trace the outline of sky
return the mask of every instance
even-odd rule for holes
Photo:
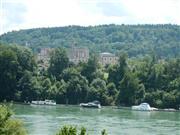
[[[0,34],[2,34],[10,31],[23,29],[45,27],[52,27],[73,25],[90,26],[105,24],[176,24],[180,25],[180,0],[0,0]]]

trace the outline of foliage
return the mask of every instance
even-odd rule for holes
[[[67,84],[66,97],[68,101],[68,103],[73,104],[78,104],[82,102],[85,102],[87,99],[87,94],[89,89],[88,84],[88,82],[85,77],[81,76],[80,73],[75,76],[71,76],[73,77],[71,79],[67,81]]]
[[[3,99],[9,100],[13,100],[16,98],[15,93],[19,92],[18,91],[17,89],[18,85],[19,82],[26,72],[34,72],[35,74],[36,65],[33,54],[32,53],[29,48],[18,46],[8,46],[0,45],[0,101],[5,100]]]
[[[77,104],[95,100],[99,100],[102,105],[122,105],[129,106],[147,101],[152,106],[162,108],[174,108],[178,109],[180,104],[180,58],[166,59],[157,59],[157,55],[155,54],[150,55],[143,58],[133,58],[129,59],[127,53],[120,53],[118,65],[111,65],[104,67],[100,66],[95,55],[90,58],[87,63],[80,63],[76,65],[69,63],[65,50],[61,48],[56,49],[52,52],[49,68],[46,70],[39,72],[36,62],[32,53],[27,47],[0,45],[0,101],[6,100],[22,101],[42,100],[49,99],[55,100],[58,104]],[[103,74],[107,74],[106,78]]]
[[[79,132],[78,134],[78,130],[77,127],[71,126],[64,126],[59,130],[59,132],[55,134],[57,135],[88,135],[87,132],[86,128],[82,127]],[[101,133],[101,135],[107,135],[106,130],[103,130]]]
[[[123,78],[121,82],[120,80],[120,88],[119,86],[120,92],[118,98],[118,100],[117,98],[119,104],[124,104],[129,105],[138,104],[142,102],[144,97],[145,92],[145,88],[144,88],[143,84],[140,84],[138,79],[135,75],[128,73],[126,73]]]
[[[31,101],[38,98],[39,96],[40,98],[40,91],[42,88],[39,83],[36,77],[33,77],[32,72],[26,71],[25,71],[23,76],[22,77],[19,81],[17,85],[17,93],[20,93],[20,101]],[[18,101],[18,97],[16,97],[17,99]]]
[[[103,104],[101,105],[106,105],[110,104],[108,100],[107,92],[107,88],[106,83],[105,81],[99,78],[95,79],[94,79],[90,85],[90,90],[88,96],[88,100],[92,101],[94,100],[98,100]]]
[[[98,66],[98,60],[96,56],[92,56],[88,61],[86,64],[85,63],[82,69],[81,74],[86,77],[89,82],[92,82],[94,78],[97,78],[98,76],[97,72]]]
[[[114,82],[116,85],[117,87],[119,83],[123,78],[126,72],[129,72],[126,70],[129,70],[129,68],[127,64],[127,54],[123,53],[119,56],[119,63],[117,65],[110,67],[109,67],[108,71],[109,69],[109,79],[108,77],[109,82]]]
[[[26,135],[26,131],[23,126],[23,123],[19,120],[11,118],[12,113],[10,109],[6,106],[4,105],[0,105],[0,134],[3,135]]]
[[[50,60],[49,64],[50,62],[49,70],[48,68],[49,74],[50,74],[54,76],[58,79],[59,79],[59,77],[63,70],[68,67],[68,63],[69,63],[67,55],[65,50],[61,48],[59,48],[55,49],[54,51],[52,51]]]
[[[57,27],[51,28],[41,28],[24,30],[9,32],[0,36],[0,40],[4,43],[15,43],[21,45],[27,45],[36,51],[40,48],[47,47],[57,48],[58,47],[63,47],[67,48],[71,47],[74,42],[79,46],[83,46],[89,48],[91,52],[111,52],[116,53],[120,51],[126,51],[130,57],[141,57],[151,53],[153,49],[159,58],[165,58],[180,57],[180,47],[179,49],[180,43],[180,26],[176,25],[167,24],[155,25],[117,25],[111,24],[109,25],[104,25],[84,27],[78,26]]]

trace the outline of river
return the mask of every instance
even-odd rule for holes
[[[100,135],[102,129],[106,129],[109,135],[180,135],[180,112],[146,112],[134,111],[130,110],[116,109],[112,107],[104,107],[101,109],[95,109],[81,108],[78,106],[67,106],[63,105],[51,106],[38,106],[22,105],[16,104],[12,106],[15,113],[14,117],[21,119],[24,123],[28,131],[29,135],[55,135],[59,128],[65,125],[76,125],[79,129],[83,126],[87,128],[90,135]]]

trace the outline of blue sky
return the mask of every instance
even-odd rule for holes
[[[84,26],[104,24],[163,24],[167,23],[176,24],[180,25],[180,0],[0,0],[0,34],[10,31],[15,30],[31,28],[44,27],[62,26],[73,25],[80,25]]]

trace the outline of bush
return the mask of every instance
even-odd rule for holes
[[[12,112],[8,107],[4,105],[0,105],[0,135],[26,135],[26,131],[23,126],[23,124],[20,120],[14,119],[11,118],[12,114]]]
[[[87,131],[86,128],[82,127],[79,133],[78,134],[77,127],[69,126],[63,126],[60,130],[56,135],[88,135],[86,131]],[[106,132],[106,130],[103,130],[101,133],[101,135],[108,135]]]

